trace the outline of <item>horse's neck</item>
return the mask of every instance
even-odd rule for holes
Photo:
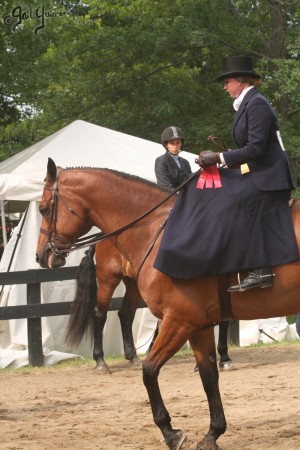
[[[107,234],[125,226],[149,211],[169,194],[159,189],[153,184],[148,184],[139,180],[125,178],[112,172],[102,170],[101,175],[96,176],[94,183],[87,183],[88,191],[84,196],[89,198],[90,220],[99,228]],[[161,224],[165,221],[174,202],[174,198],[172,198],[135,224],[129,227],[129,230],[121,233],[117,238],[112,241],[123,254],[128,259],[133,262],[136,270],[161,226]]]
[[[88,211],[90,221],[104,232],[109,233],[130,223],[151,209],[167,196],[167,192],[162,191],[154,184],[140,179],[130,178],[114,172],[103,169],[95,170],[91,170],[76,181],[81,199],[84,203]],[[150,224],[142,228],[142,239],[145,239],[151,228],[151,221],[158,215],[162,215],[164,211],[168,211],[174,202],[174,197],[165,204],[161,206],[142,221]],[[131,231],[141,230],[140,223]]]

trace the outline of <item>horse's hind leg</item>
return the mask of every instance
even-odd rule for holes
[[[219,366],[220,370],[229,370],[233,369],[233,365],[231,360],[228,354],[228,336],[229,320],[219,322],[219,335],[217,349],[220,356]],[[218,277],[218,285],[222,316],[227,317],[231,315],[231,312],[229,307],[231,298],[230,294],[227,290],[229,285],[230,280],[228,275],[223,275]]]
[[[187,340],[189,336],[188,329],[179,324],[172,318],[168,319],[165,317],[162,322],[160,331],[147,357],[143,363],[143,381],[148,393],[153,415],[154,422],[160,429],[164,437],[166,443],[170,450],[179,450],[181,447],[186,437],[181,430],[173,429],[171,425],[171,418],[164,404],[160,391],[158,381],[158,377],[160,369],[184,344]]]
[[[95,369],[99,370],[104,374],[109,374],[111,373],[109,368],[105,361],[104,357],[103,344],[103,331],[107,318],[107,310],[101,308],[101,309],[97,306],[95,308],[93,320],[94,322],[94,335],[93,354],[93,358],[96,363]]]
[[[100,277],[98,272],[98,284],[99,286],[97,296],[97,302],[95,306],[93,319],[94,327],[93,333],[94,339],[93,354],[93,358],[97,364],[95,368],[99,371],[104,374],[111,374],[109,367],[108,367],[104,358],[103,343],[103,332],[104,328],[107,318],[107,314],[112,296],[115,289],[121,281],[120,278],[115,278],[111,277],[105,278],[104,276]]]
[[[132,331],[132,327],[136,311],[137,308],[141,301],[141,297],[138,289],[136,281],[130,278],[126,277],[123,279],[126,289],[125,295],[123,300],[122,305],[118,313],[120,321],[122,333],[124,349],[124,353],[125,359],[129,360],[134,368],[142,368],[142,361],[138,358],[135,347],[133,337]]]
[[[219,376],[216,359],[215,341],[213,328],[208,328],[208,329],[197,331],[193,335],[189,340],[196,359],[199,372],[208,401],[210,413],[210,425],[208,433],[202,441],[198,443],[196,450],[213,449],[217,449],[216,441],[220,435],[224,433],[226,429],[226,421],[221,400],[218,381]]]
[[[219,322],[219,333],[217,349],[220,356],[219,366],[221,370],[228,370],[232,369],[232,361],[228,354],[228,333],[229,321]]]

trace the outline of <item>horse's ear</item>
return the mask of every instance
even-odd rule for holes
[[[48,158],[47,170],[47,174],[52,180],[53,182],[56,178],[57,174],[57,170],[55,162],[50,158]]]

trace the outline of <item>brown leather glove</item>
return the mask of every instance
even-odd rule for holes
[[[195,159],[195,163],[199,164],[202,167],[206,167],[219,163],[221,163],[220,157],[218,152],[214,152],[210,150],[208,150],[200,153],[199,157]]]

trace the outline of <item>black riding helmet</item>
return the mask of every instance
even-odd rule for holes
[[[166,143],[171,140],[174,139],[180,139],[184,144],[184,136],[183,131],[179,128],[174,126],[170,126],[163,131],[161,137],[161,141],[162,145],[166,148]]]

